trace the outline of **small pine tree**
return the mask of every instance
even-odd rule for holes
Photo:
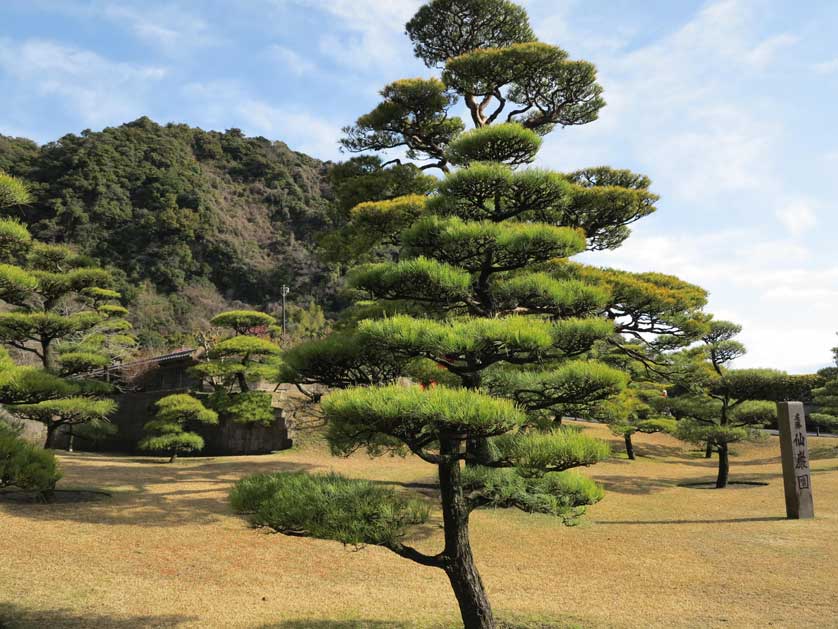
[[[680,439],[704,446],[718,455],[717,489],[728,485],[730,445],[738,442],[760,440],[764,435],[763,428],[776,418],[776,406],[773,400],[782,400],[792,386],[790,378],[782,372],[764,369],[751,369],[735,370],[729,368],[729,363],[746,353],[744,346],[733,338],[741,331],[741,326],[727,321],[711,321],[709,330],[703,337],[703,346],[685,350],[678,356],[680,372],[667,403],[670,411],[678,420],[675,434]]]
[[[838,376],[835,368],[827,368],[818,373],[824,374],[826,381],[823,386],[812,389],[813,401],[817,410],[811,414],[811,418],[818,427],[823,427],[831,431],[838,430]],[[836,365],[838,365],[838,347],[832,349],[834,356]]]
[[[144,425],[146,436],[139,444],[139,448],[143,450],[168,452],[170,456],[169,463],[175,462],[179,453],[201,451],[204,446],[204,439],[196,433],[187,430],[187,424],[197,422],[207,424],[218,424],[218,416],[216,412],[206,408],[198,399],[186,394],[176,394],[164,397],[156,403],[157,412],[154,419]]]
[[[271,327],[277,323],[272,316],[256,311],[241,310],[221,313],[210,321],[214,325],[232,331],[233,335],[207,346],[206,360],[193,368],[193,372],[208,383],[214,393],[206,403],[221,414],[223,418],[239,423],[252,424],[258,423],[269,424],[275,420],[270,393],[253,389],[256,383],[263,380],[271,380],[277,372],[280,350],[279,346],[268,338]]]
[[[621,395],[600,405],[595,415],[607,422],[611,433],[624,439],[626,454],[629,460],[636,460],[633,439],[634,434],[674,433],[677,425],[676,421],[671,417],[661,416],[657,410],[657,405],[653,403],[664,394],[662,385],[656,386],[650,383],[632,382]]]
[[[46,495],[53,491],[57,482],[61,476],[54,454],[33,445],[20,438],[18,432],[0,418],[0,488],[15,487],[27,491],[33,491]]]

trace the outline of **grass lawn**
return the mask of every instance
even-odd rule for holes
[[[416,459],[331,458],[323,446],[314,445],[262,457],[182,459],[170,466],[157,459],[80,454],[60,456],[65,476],[59,487],[113,491],[113,497],[45,505],[0,500],[0,627],[258,627],[336,629],[340,627],[456,627],[456,604],[443,572],[411,563],[380,548],[350,549],[337,543],[291,537],[254,530],[230,511],[226,496],[232,483],[247,474],[280,470],[336,470],[348,475],[404,484],[433,482],[433,467]],[[678,483],[714,479],[715,465],[665,435],[636,436],[637,462],[625,461],[620,444],[602,426],[585,428],[614,442],[617,458],[584,471],[607,486],[606,499],[589,510],[581,525],[569,529],[553,518],[514,511],[477,511],[470,526],[476,557],[497,615],[533,627],[838,627],[838,439],[811,439],[816,520],[786,521],[777,440],[740,447],[732,459],[731,480],[762,481],[768,485],[733,485],[724,491],[682,486]],[[441,532],[437,523],[420,532],[414,544],[427,551],[440,548]]]

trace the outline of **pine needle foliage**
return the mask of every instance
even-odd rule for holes
[[[155,405],[157,409],[155,418],[144,425],[146,435],[138,444],[140,449],[150,451],[160,451],[170,454],[170,462],[173,462],[180,453],[200,451],[204,446],[204,439],[196,433],[186,430],[189,423],[218,424],[218,416],[216,412],[207,408],[197,399],[187,394],[173,394],[158,400]]]
[[[26,491],[32,491],[42,494],[47,494],[52,491],[62,475],[54,455],[50,452],[31,444],[20,438],[16,431],[0,419],[0,488],[13,487]]]
[[[412,527],[426,523],[429,517],[429,507],[425,501],[407,497],[390,488],[366,480],[346,478],[336,474],[308,474],[300,472],[253,475],[238,482],[230,494],[233,510],[247,514],[254,525],[268,527],[288,535],[302,535],[338,541],[348,545],[359,546],[372,544],[396,548]]]

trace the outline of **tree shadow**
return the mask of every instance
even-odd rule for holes
[[[88,629],[93,626],[99,629],[136,629],[140,627],[147,628],[175,628],[187,622],[196,620],[196,618],[182,615],[156,615],[136,616],[128,618],[118,618],[110,616],[86,614],[82,615],[72,611],[61,609],[35,610],[27,609],[11,603],[0,603],[0,629],[48,628],[53,629]]]
[[[405,629],[416,627],[416,625],[386,620],[359,619],[357,620],[319,620],[292,619],[264,625],[260,625],[258,629],[391,629]]]
[[[187,522],[191,524],[209,524],[233,514],[228,499],[229,490],[236,481],[250,474],[312,470],[319,466],[273,460],[256,460],[217,462],[147,465],[131,465],[131,460],[108,456],[97,456],[94,465],[84,471],[85,478],[94,475],[101,480],[112,497],[89,501],[59,501],[51,503],[40,501],[0,501],[0,510],[11,515],[42,520],[57,520],[114,525],[135,525],[153,527],[175,526]],[[90,487],[76,488],[70,483],[59,483],[61,491],[90,491]],[[70,459],[63,461],[65,468],[72,468],[74,462]]]
[[[86,502],[96,502],[109,499],[112,494],[108,492],[82,489],[57,489],[48,494],[16,489],[5,489],[0,491],[0,504],[48,504],[52,505],[71,504]]]
[[[786,520],[787,518],[783,516],[763,516],[759,517],[727,518],[725,519],[682,519],[660,520],[592,520],[592,524],[617,525],[644,525],[667,524],[710,524],[733,523],[758,522],[768,522]]]
[[[619,475],[606,475],[592,474],[591,478],[599,483],[603,483],[606,491],[635,495],[646,495],[670,489],[706,489],[708,485],[713,485],[712,489],[716,489],[714,485],[716,477],[715,470],[708,467],[707,472],[713,475],[699,475],[692,479],[682,477],[672,478],[646,478],[630,477]],[[717,491],[732,491],[740,489],[752,489],[759,486],[765,486],[781,477],[780,472],[764,472],[758,473],[750,472],[737,474],[733,468],[728,487]],[[812,474],[830,470],[812,470]]]
[[[592,474],[591,477],[595,481],[603,484],[606,492],[611,492],[628,494],[633,495],[642,495],[654,493],[668,489],[676,486],[677,481],[668,479],[655,479],[632,477],[617,475],[606,475]]]
[[[690,453],[686,452],[682,446],[644,443],[635,439],[634,444],[635,455],[639,458],[665,458],[688,459],[694,458]]]

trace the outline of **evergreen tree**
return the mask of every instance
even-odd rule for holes
[[[813,400],[818,412],[813,412],[810,417],[819,428],[824,427],[833,431],[838,429],[838,371],[834,368],[827,368],[818,373],[823,373],[825,380],[822,386],[812,389]],[[836,366],[838,366],[838,347],[832,349]]]
[[[635,433],[647,434],[675,432],[677,424],[673,418],[662,415],[658,410],[660,404],[656,403],[666,393],[662,385],[642,381],[631,383],[622,394],[613,400],[608,400],[600,406],[598,415],[607,422],[612,433],[623,438],[628,459],[635,460],[635,452],[632,438]]]
[[[44,423],[47,429],[46,447],[52,447],[57,428],[84,425],[105,430],[109,429],[107,418],[115,409],[114,402],[96,397],[109,390],[106,385],[86,380],[67,381],[59,376],[103,364],[107,359],[99,354],[108,339],[106,324],[121,320],[125,308],[111,304],[114,294],[96,286],[108,279],[105,270],[87,267],[68,248],[34,242],[27,229],[14,219],[0,218],[0,301],[12,307],[12,311],[0,313],[0,343],[38,356],[43,368],[17,367],[4,351],[0,357],[0,402],[14,414]],[[27,199],[24,185],[0,179],[0,189],[5,203],[24,203]],[[63,360],[55,349],[62,341],[79,343],[66,345]],[[98,327],[100,331],[94,348],[91,337],[83,337]],[[126,324],[114,325],[122,332]]]
[[[416,52],[430,67],[444,66],[442,79],[406,79],[385,86],[381,103],[346,130],[343,147],[352,152],[399,150],[421,170],[436,168],[445,174],[433,194],[366,200],[350,208],[350,223],[362,237],[358,249],[363,255],[382,244],[392,249],[384,261],[353,268],[347,280],[359,303],[354,315],[360,322],[339,336],[301,346],[286,354],[283,368],[293,381],[345,388],[322,399],[330,443],[334,453],[409,451],[437,468],[445,536],[444,551],[427,556],[403,543],[409,527],[428,517],[415,502],[366,483],[328,476],[272,475],[243,480],[232,494],[235,508],[253,513],[254,521],[287,533],[385,546],[405,558],[446,571],[467,627],[494,627],[493,615],[472,557],[468,533],[470,511],[483,505],[514,507],[566,517],[603,496],[594,483],[564,470],[592,464],[607,455],[607,444],[558,425],[563,414],[592,407],[623,391],[627,378],[621,371],[589,357],[597,340],[626,348],[620,333],[659,338],[669,346],[688,343],[703,327],[704,292],[667,275],[589,271],[566,260],[581,251],[617,247],[629,234],[628,225],[655,210],[647,177],[601,167],[569,174],[522,168],[535,159],[544,135],[555,127],[591,123],[603,104],[592,64],[571,60],[560,48],[535,41],[524,9],[506,0],[432,0],[406,25]],[[462,96],[475,127],[469,131],[452,110]],[[423,387],[390,384],[401,372],[436,385]],[[384,369],[367,362],[383,354],[403,360]],[[440,367],[446,377],[428,377],[428,363]],[[353,365],[348,376],[330,362],[333,351],[338,365]]]
[[[764,435],[763,428],[776,419],[776,400],[783,400],[795,387],[794,380],[782,372],[764,369],[730,369],[728,364],[745,353],[745,347],[734,338],[741,330],[741,326],[727,321],[711,321],[710,329],[704,336],[700,347],[684,350],[679,356],[681,372],[668,402],[669,410],[678,420],[676,435],[683,440],[707,446],[712,451],[718,454],[717,489],[728,485],[730,445],[739,442],[760,440]]]
[[[193,368],[194,372],[208,382],[213,393],[206,403],[224,417],[240,423],[271,423],[275,420],[270,393],[252,389],[257,382],[276,374],[277,358],[281,351],[278,345],[267,338],[276,321],[272,316],[257,311],[237,310],[220,313],[211,320],[212,325],[228,330],[234,334],[206,346],[206,361]]]
[[[186,429],[188,423],[217,424],[218,414],[207,408],[196,398],[185,394],[177,394],[164,397],[156,402],[157,411],[154,419],[144,425],[146,436],[139,444],[140,450],[161,451],[170,453],[170,463],[175,461],[179,453],[199,451],[204,448],[204,441],[201,436]]]
[[[0,489],[8,487],[15,487],[27,491],[35,491],[43,495],[51,493],[61,476],[54,454],[48,452],[21,439],[17,430],[5,422],[0,417]]]

